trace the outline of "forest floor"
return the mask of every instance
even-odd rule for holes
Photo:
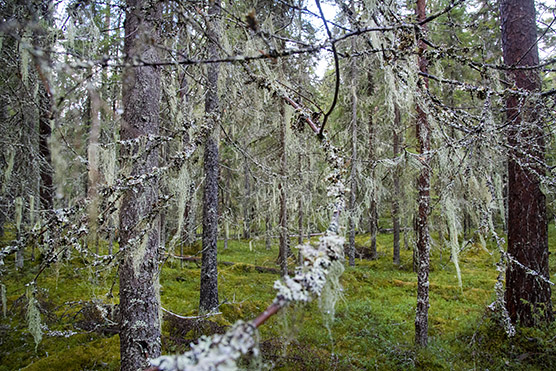
[[[356,260],[356,267],[347,267],[341,279],[343,291],[333,320],[319,309],[318,301],[290,308],[267,322],[260,330],[260,346],[263,356],[259,363],[245,362],[245,369],[266,367],[283,370],[342,370],[355,369],[498,370],[543,370],[556,368],[556,325],[540,329],[518,328],[516,336],[508,338],[497,318],[487,307],[495,300],[494,288],[498,255],[494,246],[468,245],[459,255],[463,287],[459,286],[449,250],[433,246],[430,280],[429,347],[416,350],[413,344],[417,278],[412,269],[412,252],[402,248],[400,267],[392,265],[392,234],[380,234],[377,241],[379,257],[375,260]],[[114,308],[117,303],[118,279],[115,270],[88,266],[85,260],[75,255],[69,259],[55,263],[44,271],[37,280],[43,339],[37,347],[27,327],[26,314],[27,307],[26,286],[35,276],[40,262],[27,260],[24,270],[14,271],[13,256],[5,260],[4,274],[0,279],[7,292],[6,316],[0,320],[0,370],[119,370],[119,342]],[[239,319],[250,320],[261,312],[274,298],[273,282],[280,277],[275,273],[258,271],[255,266],[276,268],[277,246],[267,252],[262,239],[247,241],[230,240],[227,250],[220,248],[218,260],[237,263],[233,265],[219,265],[220,314],[200,319],[181,319],[165,312],[163,324],[163,353],[183,352],[190,342],[202,335],[221,331]],[[196,316],[199,299],[199,263],[167,258],[161,273],[161,302],[165,310],[184,316]],[[553,224],[549,228],[551,250],[556,249],[556,231]],[[360,248],[369,245],[369,235],[359,235],[356,241]],[[550,271],[556,273],[556,257],[551,254]],[[10,241],[8,233],[0,247]],[[194,254],[196,249],[188,249],[187,254]]]

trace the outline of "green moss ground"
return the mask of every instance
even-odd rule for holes
[[[432,253],[429,324],[430,344],[427,349],[417,350],[413,346],[416,276],[412,271],[411,251],[401,250],[401,267],[395,267],[391,262],[392,235],[382,234],[378,236],[379,257],[376,261],[358,260],[355,267],[347,267],[341,281],[344,288],[343,295],[336,308],[336,316],[328,331],[316,302],[290,309],[268,321],[261,329],[261,346],[266,362],[278,369],[290,370],[305,369],[401,369],[454,370],[549,369],[556,364],[556,326],[539,329],[519,329],[515,338],[509,339],[486,307],[494,300],[493,289],[496,277],[494,264],[498,258],[496,253],[490,254],[478,247],[467,248],[460,256],[463,290],[459,287],[454,267],[450,260],[449,251],[434,247]],[[38,262],[26,261],[26,268],[20,272],[13,271],[13,256],[5,260],[7,272],[1,279],[7,288],[8,316],[0,321],[0,370],[28,369],[33,370],[110,370],[119,368],[119,340],[113,332],[77,329],[74,324],[93,319],[95,315],[83,310],[85,302],[93,301],[117,305],[117,278],[113,270],[96,271],[86,266],[82,259],[74,256],[69,262],[48,267],[38,280],[38,295],[45,331],[73,331],[78,333],[69,337],[44,335],[43,340],[36,348],[25,322],[25,284],[32,280],[38,269]],[[220,326],[226,326],[239,319],[252,319],[274,299],[273,282],[279,277],[272,273],[258,273],[253,266],[276,267],[277,246],[267,252],[263,240],[243,241],[230,240],[228,249],[219,251],[219,260],[239,263],[232,266],[219,265],[220,314],[209,319]],[[199,297],[199,268],[196,263],[166,260],[161,276],[161,298],[164,309],[184,315],[196,315]],[[166,353],[185,349],[185,345],[176,339],[174,325],[167,321],[163,327],[163,342]],[[209,330],[209,326],[182,334],[187,341]],[[556,248],[556,230],[550,225],[550,250]],[[357,245],[368,246],[368,235],[357,236]],[[556,272],[556,258],[550,257],[551,272]],[[11,238],[8,232],[3,243]],[[112,287],[113,297],[107,295]]]

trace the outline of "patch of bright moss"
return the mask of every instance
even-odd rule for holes
[[[67,349],[62,349],[36,361],[23,369],[29,371],[35,371],[83,370],[118,370],[120,358],[119,347],[119,338],[117,335],[112,337],[95,340],[75,347],[67,347]]]

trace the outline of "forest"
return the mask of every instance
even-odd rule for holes
[[[2,0],[0,10],[0,370],[273,370],[546,370],[556,368],[556,327],[553,310],[556,236],[556,4],[549,0],[187,0]]]

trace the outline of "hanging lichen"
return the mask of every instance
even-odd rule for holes
[[[459,243],[458,238],[460,227],[456,214],[454,202],[450,196],[445,201],[444,208],[448,226],[449,236],[449,243],[451,250],[451,259],[453,263],[456,270],[456,274],[459,286],[462,293],[463,293],[463,288],[462,281],[461,272],[459,264]]]
[[[30,54],[28,50],[30,46],[29,42],[30,42],[29,32],[25,31],[20,41],[18,51],[19,51],[20,69],[21,79],[24,85],[28,87],[29,79],[29,72]]]
[[[28,329],[30,333],[33,337],[36,347],[34,348],[36,349],[40,343],[42,339],[41,320],[40,311],[38,307],[38,303],[36,299],[36,292],[37,290],[35,284],[30,284],[27,289],[26,295],[28,300],[28,304],[26,318],[27,316]]]
[[[0,284],[0,301],[1,299],[3,317],[6,318],[7,316],[7,298],[6,287],[4,284]]]
[[[199,339],[197,343],[191,345],[191,350],[180,356],[163,356],[150,361],[151,365],[156,367],[160,370],[217,370],[236,370],[237,366],[236,362],[241,356],[251,352],[256,358],[260,354],[257,341],[258,337],[256,328],[250,323],[238,321],[229,331],[222,335],[218,334],[211,337],[203,336]]]
[[[149,238],[149,234],[147,230],[150,226],[146,225],[143,223],[138,223],[147,229],[142,229],[142,236],[129,240],[126,253],[131,254],[133,266],[134,274],[137,279],[142,271],[141,266],[144,262]]]
[[[170,243],[170,249],[173,249],[180,240],[182,233],[184,229],[185,215],[186,204],[189,198],[190,181],[189,174],[190,169],[185,162],[180,169],[178,177],[172,182],[174,186],[174,193],[177,198],[177,222],[178,224],[176,232],[173,237]]]
[[[21,228],[23,212],[23,201],[22,197],[16,197],[15,202],[15,215],[16,229],[18,236],[18,238],[21,234]]]
[[[72,13],[70,11],[70,18],[67,23],[65,36],[68,41],[69,46],[70,48],[74,48],[75,44],[75,35],[76,29],[74,24],[74,20],[71,16]]]
[[[319,308],[324,321],[324,323],[330,335],[331,335],[331,325],[335,317],[335,310],[337,301],[342,297],[342,287],[339,280],[345,270],[343,262],[335,261],[330,266],[328,274],[327,281],[319,298]]]
[[[499,174],[495,174],[494,179],[494,186],[496,194],[496,201],[499,212],[500,219],[503,226],[505,230],[506,219],[505,202],[505,198],[503,194],[503,187],[504,187],[502,178]]]
[[[34,223],[35,225],[35,197],[32,195],[30,195],[29,198],[29,223],[31,227],[31,228],[35,228]]]

